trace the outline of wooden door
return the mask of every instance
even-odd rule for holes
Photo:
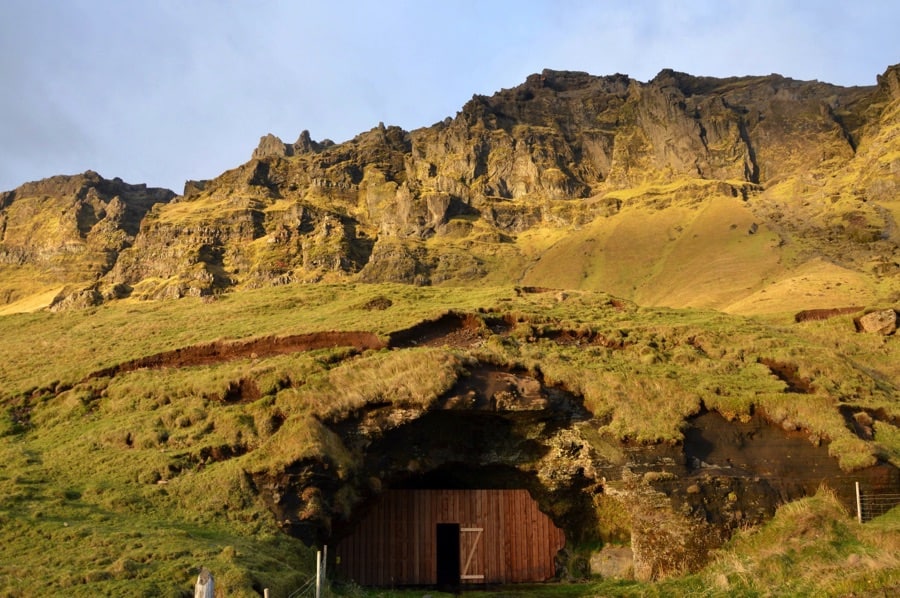
[[[460,543],[461,551],[460,555],[462,564],[460,578],[463,582],[476,583],[483,583],[485,580],[485,571],[484,552],[482,543],[484,528],[471,526],[460,528]]]

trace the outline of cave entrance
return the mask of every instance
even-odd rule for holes
[[[597,528],[591,493],[583,490],[596,486],[589,447],[573,426],[591,417],[578,398],[562,388],[547,386],[531,373],[479,366],[458,381],[433,409],[422,411],[378,405],[329,425],[356,459],[353,492],[347,491],[343,517],[332,519],[328,542],[335,546],[336,572],[340,578],[365,586],[504,584],[547,581],[555,577],[568,532],[575,543]]]
[[[556,571],[556,556],[565,544],[565,535],[541,509],[526,489],[399,489],[385,491],[350,533],[338,543],[336,560],[340,576],[365,586],[392,586],[415,585],[454,587],[464,584],[540,582],[552,578]]]

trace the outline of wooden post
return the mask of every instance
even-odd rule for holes
[[[270,598],[269,590],[270,589],[266,588],[264,590],[264,598]]]
[[[316,572],[315,595],[316,598],[321,598],[321,551],[317,551],[316,560]]]
[[[860,485],[858,481],[855,484],[856,501],[857,513],[857,519],[860,524],[863,522],[862,515],[861,495],[860,490]]]
[[[321,576],[322,578],[322,586],[324,587],[327,582],[327,558],[328,552],[327,545],[323,545],[322,562],[322,566],[321,568],[322,572]]]
[[[196,598],[213,598],[215,593],[214,586],[214,579],[210,571],[205,567],[201,567],[195,587],[194,596]]]

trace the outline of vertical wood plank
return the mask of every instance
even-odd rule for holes
[[[364,579],[371,582],[363,570],[363,564],[366,560],[363,553],[365,546],[368,546],[367,539],[367,529],[371,524],[370,518],[365,518],[359,527],[359,535],[354,546],[354,557],[355,561],[353,565],[354,572],[354,580],[362,584]]]
[[[540,525],[540,534],[541,540],[540,544],[541,548],[548,556],[547,558],[542,560],[542,565],[540,573],[541,577],[546,579],[552,576],[554,572],[553,561],[554,552],[552,550],[553,544],[549,527],[549,518],[539,511],[538,518]]]
[[[503,494],[501,501],[501,519],[503,523],[502,548],[502,569],[501,574],[504,581],[512,579],[511,562],[511,520],[512,516],[511,511],[511,495]]]
[[[409,520],[408,515],[408,491],[403,491],[400,496],[397,515],[400,529],[402,530],[397,540],[400,546],[399,555],[400,553],[399,573],[398,578],[401,579],[403,584],[408,584],[411,582],[409,565],[410,561],[410,549],[409,532],[411,531],[408,525]]]
[[[419,494],[415,493],[411,493],[411,520],[413,524],[411,531],[413,535],[412,558],[412,567],[413,573],[412,578],[412,584],[421,584],[421,546],[422,534],[424,530],[424,523],[421,519]]]
[[[511,573],[510,577],[511,581],[516,582],[520,581],[520,577],[519,573],[521,565],[521,558],[520,554],[521,546],[521,540],[519,536],[521,528],[521,510],[518,492],[513,492],[511,496],[513,517],[510,523],[510,534],[512,542],[511,565]]]
[[[526,511],[527,515],[526,522],[526,529],[527,533],[526,540],[526,552],[528,565],[527,568],[529,580],[535,579],[537,574],[536,567],[537,541],[538,543],[537,522],[535,515],[534,501],[530,499],[530,495],[526,496]]]
[[[368,545],[366,541],[367,537],[367,529],[371,524],[371,512],[370,516],[362,520],[357,531],[353,548],[353,554],[354,562],[352,565],[354,571],[354,575],[353,579],[358,583],[364,583],[363,579],[369,580],[364,574],[363,568],[363,564],[366,560],[364,554],[364,548]]]
[[[502,527],[500,513],[499,494],[493,493],[489,501],[488,517],[491,521],[492,533],[492,540],[489,545],[488,552],[490,560],[490,580],[494,582],[502,581],[500,561],[502,552],[502,547],[500,543],[502,537],[501,532]]]
[[[487,540],[484,535],[485,530],[484,519],[484,503],[484,490],[476,490],[473,497],[472,512],[472,521],[473,527],[481,528],[481,537],[475,549],[474,556],[472,560],[472,572],[477,575],[485,575],[478,583],[484,583],[487,579],[487,572],[485,571],[484,554],[484,544]]]
[[[431,521],[432,529],[428,530],[431,536],[429,543],[431,554],[429,566],[429,578],[432,583],[436,583],[437,577],[437,573],[436,569],[437,565],[436,538],[436,525],[440,519],[439,513],[440,495],[437,491],[430,491],[429,509],[431,513]]]
[[[400,549],[399,542],[400,538],[397,529],[400,525],[400,518],[397,516],[400,509],[400,497],[392,491],[390,499],[391,509],[391,514],[384,537],[387,542],[387,550],[384,551],[387,556],[387,561],[385,569],[388,571],[387,580],[388,585],[393,586],[395,581],[399,576],[399,572],[400,562],[398,550]]]
[[[379,509],[379,516],[373,521],[373,525],[370,529],[370,542],[375,552],[371,560],[373,577],[377,586],[383,584],[383,579],[382,575],[383,567],[382,559],[383,543],[382,545],[384,521],[388,515],[386,510]]]

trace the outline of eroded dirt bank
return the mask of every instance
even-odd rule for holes
[[[222,341],[185,347],[140,358],[92,373],[89,377],[103,377],[140,369],[149,369],[170,367],[174,368],[216,364],[238,359],[261,358],[326,348],[339,347],[352,347],[360,351],[383,348],[387,345],[374,334],[366,332],[333,332],[326,332],[276,337],[257,338],[243,341]]]

